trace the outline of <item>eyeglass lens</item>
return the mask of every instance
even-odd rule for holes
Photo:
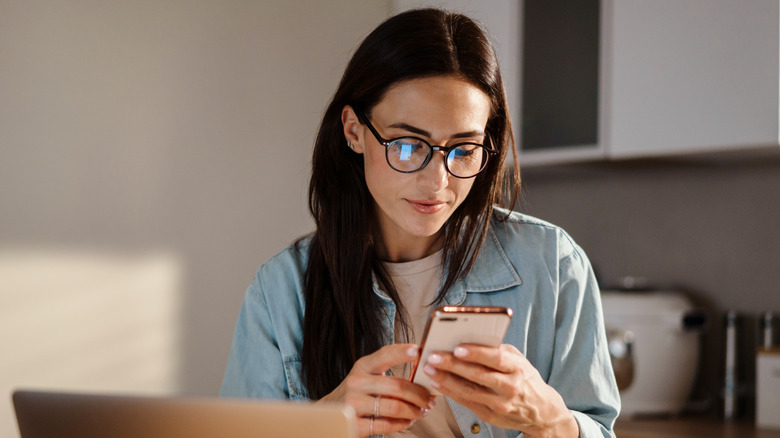
[[[395,169],[402,172],[414,172],[424,167],[432,154],[431,146],[417,138],[399,138],[387,143],[387,161]],[[480,172],[485,165],[487,154],[482,146],[476,144],[464,143],[449,150],[446,157],[446,166],[450,173],[458,177],[466,178],[474,176]]]

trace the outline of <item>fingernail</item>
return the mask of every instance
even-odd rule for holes
[[[416,357],[418,354],[418,348],[416,347],[410,347],[406,352],[409,357]]]
[[[437,389],[440,388],[440,384],[437,382],[431,379],[430,384],[432,387]]]
[[[430,411],[430,409],[421,409],[421,413],[423,417],[429,415]]]
[[[453,352],[454,356],[459,357],[464,357],[467,355],[468,351],[463,347],[459,347],[456,347]]]
[[[429,362],[434,364],[438,364],[442,362],[442,357],[438,354],[434,353],[429,356],[428,361]]]
[[[428,405],[428,411],[432,410],[435,406],[436,404],[436,400],[435,398],[431,398]]]
[[[424,369],[424,372],[429,375],[433,375],[436,373],[436,369],[435,368],[431,366],[426,364],[423,369]]]

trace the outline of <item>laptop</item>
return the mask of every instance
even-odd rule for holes
[[[161,397],[17,390],[12,396],[21,438],[107,438],[212,438],[235,438],[254,437],[294,438],[315,436],[325,438],[358,438],[355,414],[351,408],[341,404],[317,405],[301,402],[216,398]]]

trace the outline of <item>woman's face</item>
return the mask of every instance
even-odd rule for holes
[[[460,179],[448,173],[444,163],[444,152],[436,151],[428,164],[422,169],[413,173],[401,173],[391,168],[387,163],[384,146],[376,139],[367,126],[360,123],[350,106],[344,108],[342,119],[348,141],[352,143],[354,151],[364,155],[365,177],[368,188],[373,198],[382,233],[385,255],[389,261],[417,260],[440,249],[439,235],[445,223],[467,196],[474,182],[474,178]],[[491,109],[489,97],[478,88],[456,77],[442,76],[409,80],[394,85],[371,111],[369,120],[383,139],[390,139],[406,136],[420,137],[432,145],[447,146],[465,142],[484,143],[485,129]]]

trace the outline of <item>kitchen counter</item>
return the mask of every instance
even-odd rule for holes
[[[618,420],[615,426],[615,430],[617,438],[735,438],[780,438],[780,430],[766,429],[757,429],[752,421],[742,420],[731,422],[726,422],[721,419],[711,418],[664,418],[662,419],[640,419]]]

